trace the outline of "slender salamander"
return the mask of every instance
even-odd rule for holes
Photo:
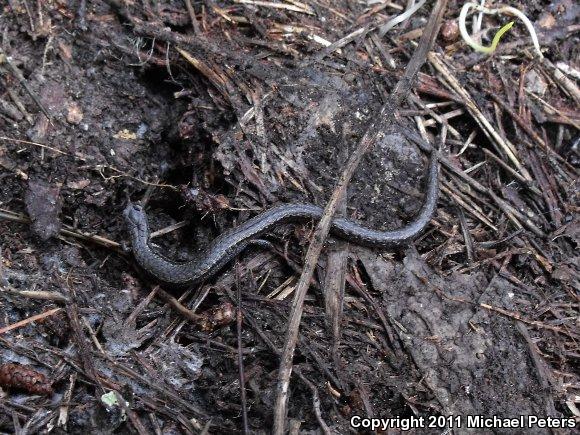
[[[287,204],[274,207],[252,218],[233,229],[225,232],[213,240],[203,255],[198,258],[185,262],[175,262],[154,251],[149,244],[149,229],[146,213],[142,206],[130,203],[123,212],[127,223],[133,252],[138,264],[147,272],[161,282],[173,286],[180,287],[193,285],[211,277],[239,254],[262,234],[275,227],[288,222],[320,219],[323,213],[323,208],[310,204]],[[343,218],[337,218],[332,221],[330,234],[359,245],[380,248],[395,248],[407,244],[424,230],[435,211],[438,194],[438,163],[436,152],[432,152],[429,164],[425,200],[418,214],[411,222],[399,229],[387,231],[378,231],[367,228],[353,221]]]

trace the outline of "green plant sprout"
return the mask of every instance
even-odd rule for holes
[[[475,9],[485,14],[496,15],[506,14],[515,16],[521,20],[525,25],[530,35],[537,54],[541,58],[543,57],[535,30],[527,16],[517,9],[510,6],[504,6],[494,9],[489,9],[474,3],[468,2],[462,8],[458,19],[458,23],[461,35],[464,41],[475,50],[483,53],[490,54],[495,51],[501,38],[513,25],[515,21],[512,21],[500,28],[495,35],[490,46],[486,47],[479,44],[471,38],[466,28],[466,18],[470,9]]]

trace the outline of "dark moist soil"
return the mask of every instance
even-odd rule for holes
[[[390,39],[369,57],[369,39],[356,41],[322,60],[303,63],[321,50],[307,35],[312,28],[334,42],[366,22],[362,2],[307,2],[312,14],[218,2],[192,2],[204,37],[196,37],[184,1],[138,2],[83,2],[10,0],[1,6],[0,104],[0,432],[133,433],[227,433],[243,431],[237,339],[242,345],[249,430],[267,434],[272,424],[279,362],[273,348],[283,348],[292,296],[273,297],[296,284],[313,224],[285,225],[266,236],[275,250],[251,249],[209,283],[183,292],[165,289],[202,317],[197,323],[182,317],[138,270],[123,245],[127,238],[121,213],[128,200],[146,199],[151,226],[157,230],[185,220],[185,224],[154,241],[172,259],[190,260],[217,235],[276,203],[309,202],[324,206],[349,156],[378,114],[414,48],[408,39]],[[578,330],[577,207],[574,177],[564,178],[578,157],[573,130],[566,119],[574,118],[574,105],[554,88],[545,98],[569,116],[548,120],[534,100],[529,102],[545,141],[560,141],[559,155],[568,166],[513,139],[524,133],[504,119],[505,131],[536,178],[553,177],[561,204],[555,216],[541,200],[531,200],[523,185],[491,161],[470,174],[538,225],[546,237],[517,229],[494,203],[478,204],[477,192],[467,199],[498,229],[494,232],[469,213],[467,221],[478,255],[476,263],[468,262],[460,221],[463,211],[451,196],[460,180],[445,172],[439,209],[426,234],[400,252],[382,253],[328,241],[328,246],[349,251],[340,342],[335,350],[324,308],[324,272],[336,257],[322,258],[316,280],[307,297],[294,363],[308,383],[293,375],[288,416],[304,432],[320,430],[319,416],[335,433],[348,433],[350,417],[500,416],[572,417],[576,406],[567,405],[578,392],[577,349]],[[403,106],[408,112],[363,160],[349,186],[345,214],[374,228],[394,229],[411,220],[422,204],[427,158],[403,131],[416,130],[416,114],[427,115],[420,106]],[[492,119],[493,108],[479,88],[484,77],[501,75],[504,85],[531,65],[526,56],[497,67],[479,54],[462,51],[455,63],[474,67],[456,74]],[[548,13],[561,18],[563,27],[574,21],[571,1],[531,2],[525,6],[535,25]],[[441,152],[461,171],[487,159],[481,147],[463,148],[451,140]],[[561,30],[543,34],[553,61],[571,62],[575,52]],[[451,125],[465,140],[475,128],[474,143],[497,152],[465,112]],[[424,10],[396,31],[397,37],[424,26],[429,13]],[[241,292],[245,320],[239,334],[234,321],[237,290]],[[305,28],[285,42],[274,29],[281,24]],[[442,103],[451,92],[440,86],[438,96],[427,96],[426,103]],[[460,5],[450,0],[444,25],[456,18]],[[426,65],[419,82],[423,90],[434,70]],[[197,59],[196,69],[177,49]],[[115,390],[127,403],[106,397]],[[525,433],[549,433],[549,429],[531,428]],[[396,69],[386,67],[391,56],[396,60]],[[454,42],[438,41],[437,51]],[[231,24],[233,15],[247,24]],[[478,429],[472,433],[507,433]],[[415,433],[442,433],[434,428]]]

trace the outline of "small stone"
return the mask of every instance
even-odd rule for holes
[[[90,180],[88,179],[82,179],[78,181],[70,181],[67,183],[67,187],[73,190],[81,190],[88,186],[90,184]]]
[[[525,86],[527,90],[535,94],[535,95],[542,96],[546,93],[548,86],[545,79],[539,74],[535,70],[531,69],[526,74]]]
[[[459,37],[459,28],[457,20],[448,20],[443,23],[440,34],[442,38],[445,42],[450,43],[455,42]]]
[[[63,41],[59,41],[57,45],[58,45],[58,47],[61,58],[67,62],[70,62],[72,59],[72,49],[71,45],[67,44]]]
[[[539,20],[538,23],[539,27],[546,29],[550,29],[553,28],[556,23],[555,17],[550,13],[548,12],[541,15]]]
[[[61,211],[62,203],[60,196],[60,186],[51,184],[41,180],[30,180],[25,195],[25,201],[26,209],[31,220],[33,232],[43,240],[47,240],[58,235],[62,224],[59,219],[59,215]]]
[[[78,104],[73,102],[74,103],[72,103],[68,105],[66,118],[68,123],[75,125],[79,125],[83,118],[83,114]]]
[[[137,139],[137,137],[136,133],[132,132],[131,131],[127,129],[123,129],[115,134],[113,137],[116,139],[129,140],[133,140]]]

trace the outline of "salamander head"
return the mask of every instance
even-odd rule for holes
[[[143,207],[137,204],[129,202],[127,206],[123,211],[123,215],[127,223],[129,230],[132,232],[136,231],[138,233],[142,234],[148,232],[147,218]]]

